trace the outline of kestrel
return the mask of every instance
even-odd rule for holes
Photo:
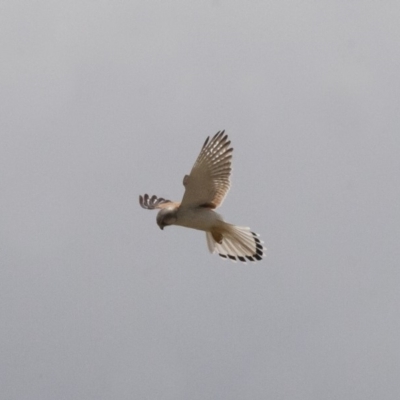
[[[213,210],[221,205],[230,187],[231,162],[233,148],[229,147],[231,143],[224,131],[220,131],[211,138],[207,138],[197,159],[189,175],[185,175],[183,182],[185,190],[181,203],[174,202],[155,196],[151,197],[147,194],[139,197],[140,205],[147,210],[160,209],[157,216],[157,224],[162,230],[165,226],[174,225],[205,231],[209,251],[213,253],[217,252],[223,258],[241,262],[261,260],[265,253],[265,249],[257,234],[253,232],[247,227],[236,226],[225,222],[222,217]]]

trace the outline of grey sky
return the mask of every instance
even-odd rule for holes
[[[232,1],[178,2],[101,1],[3,1],[0,7],[1,84],[0,99],[0,398],[9,400],[98,399],[192,399],[398,400],[400,391],[400,245],[400,130],[400,3],[396,1]],[[156,213],[140,209],[137,196],[146,192],[179,201],[183,193],[182,178],[188,173],[206,137],[222,129],[227,130],[234,147],[232,188],[220,211],[229,222],[252,227],[264,239],[268,252],[264,262],[244,266],[227,262],[208,253],[204,233],[173,227],[160,231],[155,222]]]

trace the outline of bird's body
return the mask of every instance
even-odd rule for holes
[[[177,219],[175,225],[194,229],[204,231],[209,231],[216,227],[220,226],[223,220],[221,216],[217,213],[211,209],[207,208],[199,207],[194,208],[188,207],[183,208],[179,207],[177,211]]]
[[[150,197],[146,194],[139,197],[140,205],[146,209],[160,209],[157,218],[157,223],[161,229],[170,225],[175,225],[198,230],[205,231],[208,247],[211,253],[217,252],[221,257],[230,259],[234,261],[238,260],[243,262],[261,260],[265,254],[263,246],[257,235],[248,228],[236,226],[225,222],[222,217],[213,210],[221,205],[230,187],[231,162],[233,149],[229,148],[230,142],[223,131],[217,133],[211,140],[207,138],[190,174],[185,176],[183,180],[185,192],[181,203],[172,202],[156,196]]]

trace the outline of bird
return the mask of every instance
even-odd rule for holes
[[[155,195],[151,196],[147,194],[139,195],[139,202],[142,208],[149,210],[159,209],[156,220],[161,231],[167,226],[173,225],[205,231],[208,248],[211,253],[216,253],[221,257],[235,262],[239,261],[244,263],[248,261],[253,262],[262,260],[266,250],[258,234],[254,233],[249,227],[238,226],[225,222],[222,216],[213,210],[222,204],[231,186],[230,179],[233,148],[227,134],[223,130],[218,132],[211,138],[207,137],[189,175],[185,175],[183,181],[185,191],[181,202],[174,202]]]

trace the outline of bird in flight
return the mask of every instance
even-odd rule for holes
[[[224,221],[222,217],[213,210],[221,205],[230,187],[231,162],[233,148],[230,148],[230,142],[224,131],[219,131],[211,139],[207,138],[197,159],[189,175],[185,175],[183,182],[185,190],[181,203],[171,201],[154,195],[151,197],[147,194],[139,197],[140,205],[147,210],[159,209],[157,217],[157,224],[162,230],[165,226],[174,225],[205,231],[208,248],[211,253],[218,253],[222,258],[241,262],[261,260],[265,254],[265,249],[258,235],[250,230],[250,228],[233,225]]]

